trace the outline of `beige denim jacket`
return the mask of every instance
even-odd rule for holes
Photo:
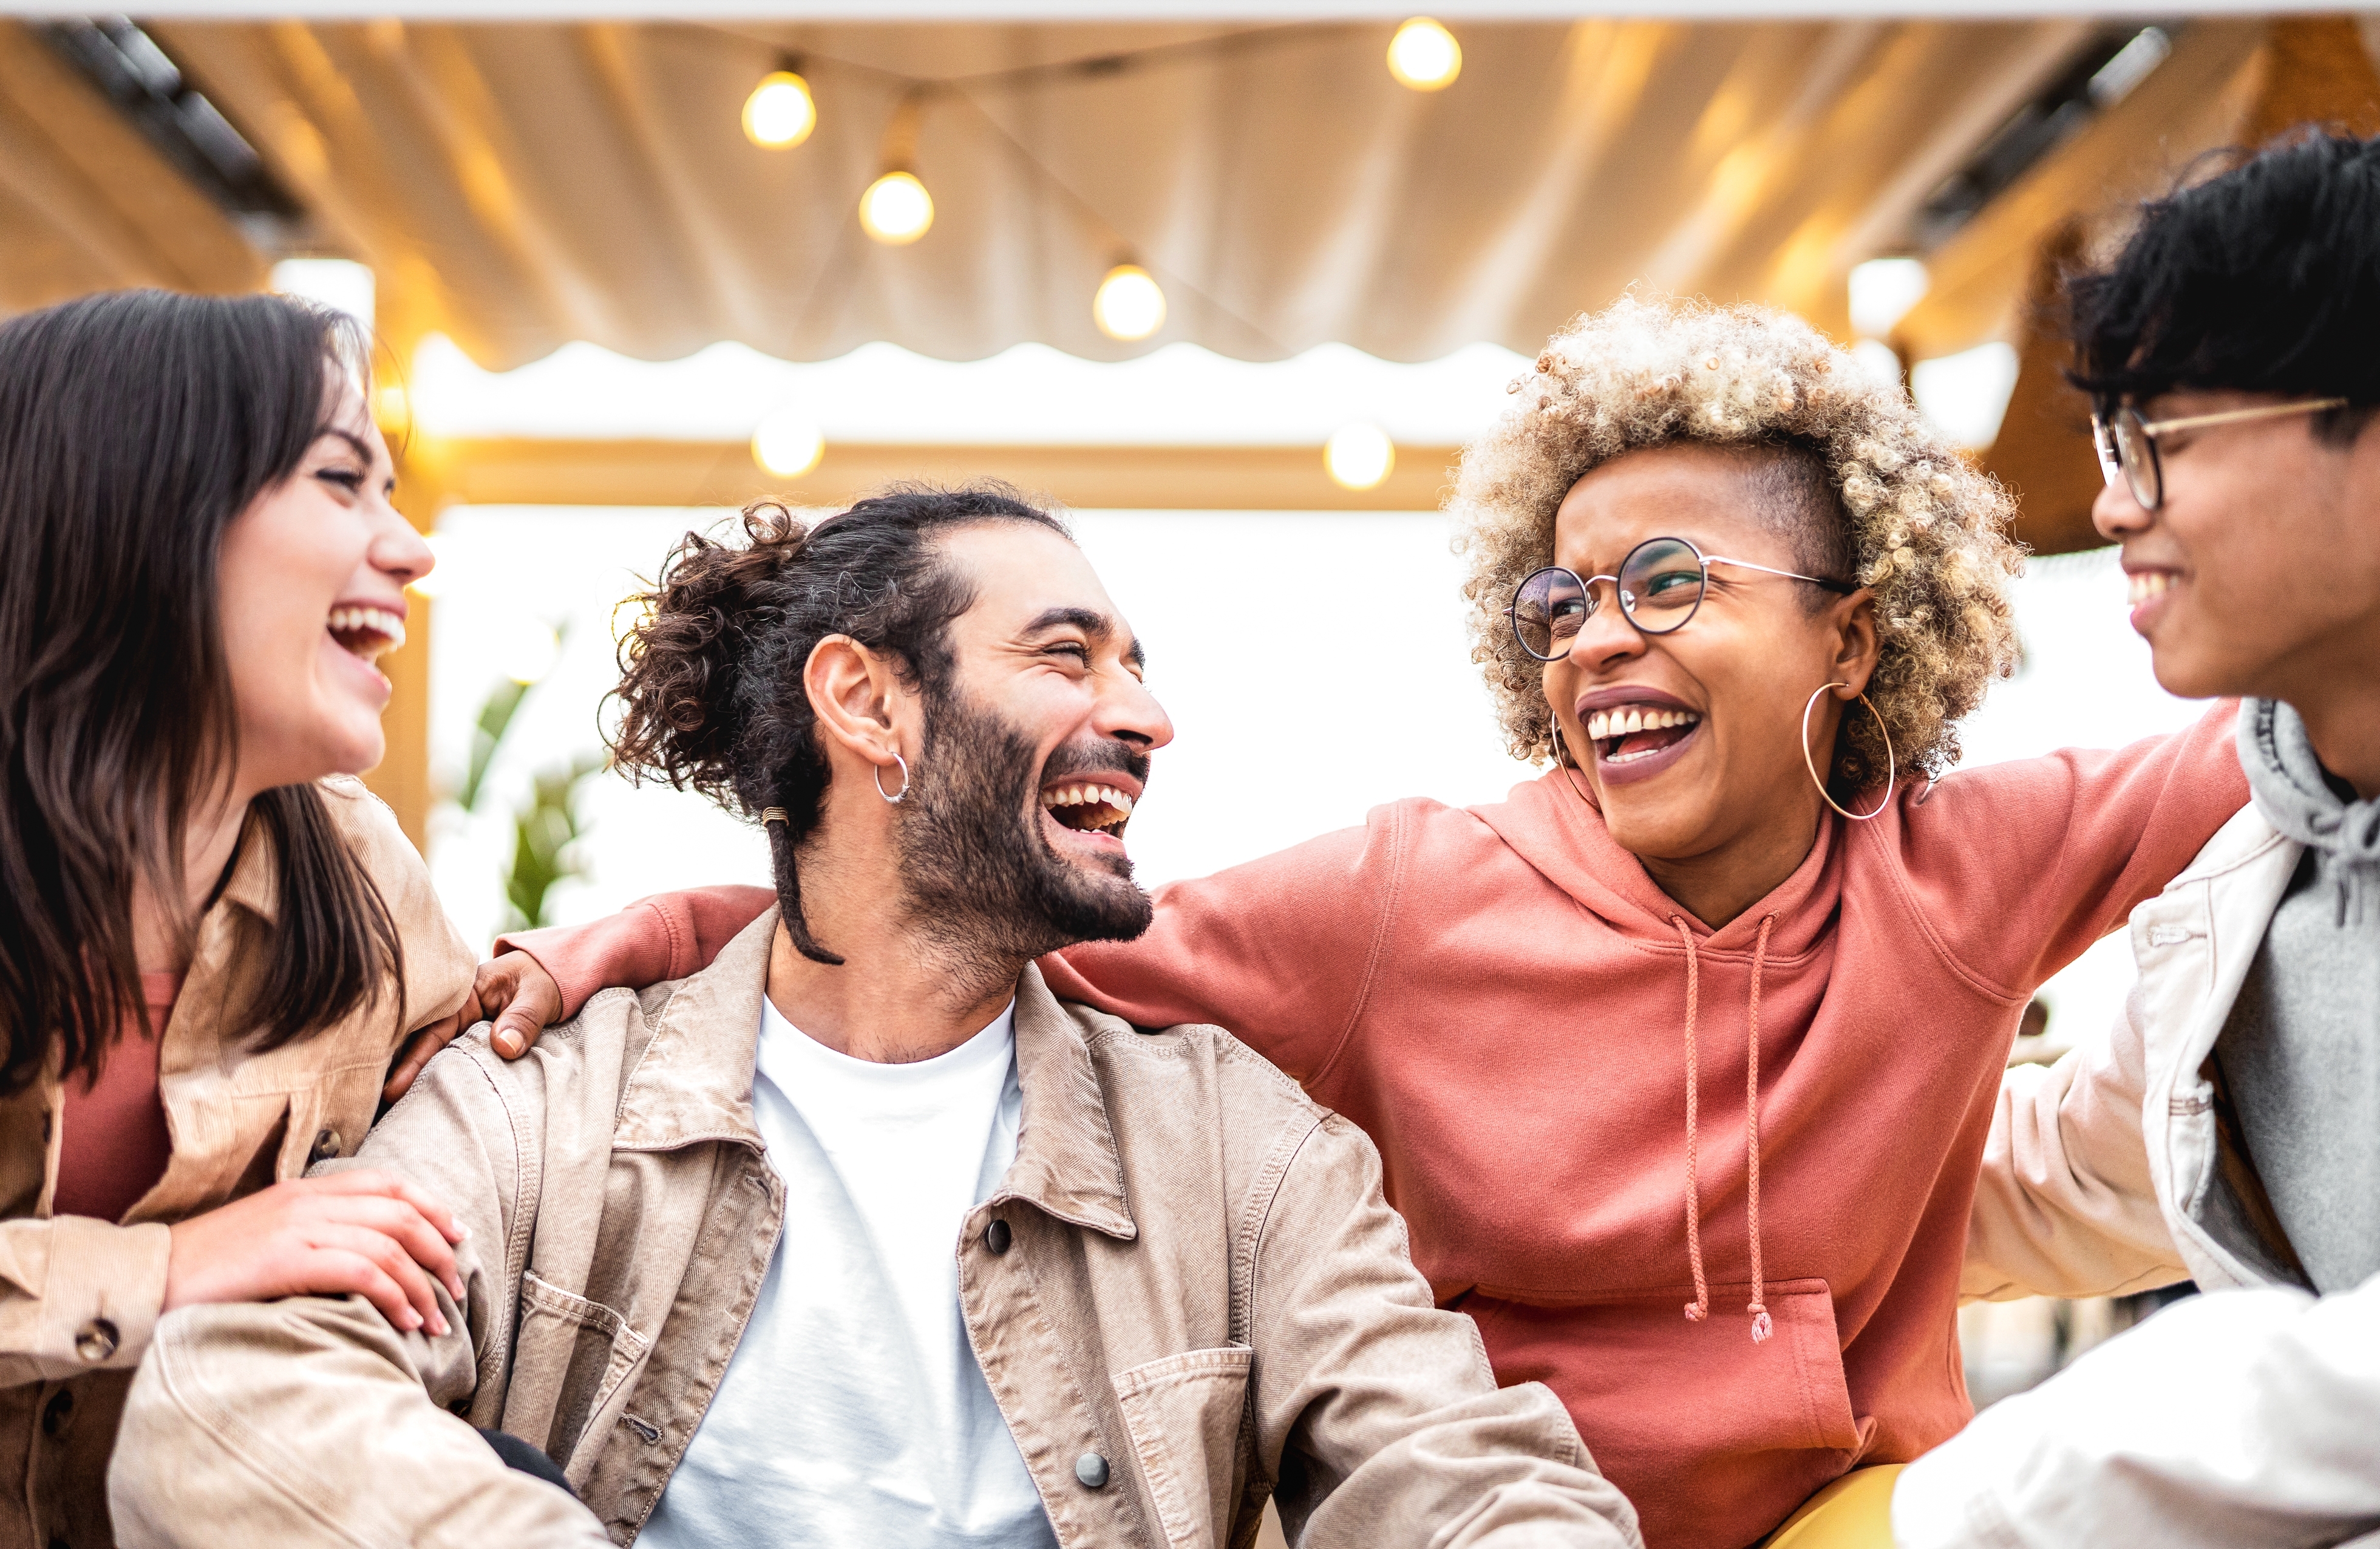
[[[360,1299],[182,1310],[164,1319],[129,1402],[110,1492],[126,1544],[600,1545],[636,1538],[711,1401],[771,1265],[785,1208],[748,1103],[775,911],[769,911],[698,975],[640,993],[604,991],[516,1064],[493,1057],[480,1028],[442,1055],[374,1132],[356,1163],[400,1170],[443,1195],[466,1223],[467,1303],[447,1337],[400,1336]],[[1014,1027],[1024,1122],[1015,1164],[954,1234],[963,1317],[984,1373],[1066,1549],[1247,1546],[1272,1494],[1293,1542],[1354,1545],[1639,1545],[1632,1507],[1594,1469],[1561,1404],[1540,1384],[1498,1390],[1473,1323],[1432,1306],[1366,1137],[1221,1031],[1192,1025],[1151,1033],[1052,996],[1031,968],[1018,985]],[[462,1420],[531,1440],[556,1459],[587,1505],[505,1467]]]
[[[423,862],[385,807],[350,777],[322,782],[332,820],[382,892],[406,949],[405,1023],[391,994],[324,1031],[267,1053],[249,1052],[235,1013],[249,1000],[277,915],[275,858],[269,836],[251,825],[221,896],[199,923],[194,957],[161,1041],[159,1082],[172,1144],[166,1174],[118,1223],[51,1215],[62,1131],[63,1089],[55,1066],[24,1091],[0,1100],[0,1547],[103,1549],[110,1543],[103,1481],[123,1397],[161,1313],[171,1223],[203,1213],[357,1147],[371,1122],[389,1063],[405,1032],[454,1011],[470,987],[475,957],[441,910]]]

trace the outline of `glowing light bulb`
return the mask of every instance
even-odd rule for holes
[[[1121,263],[1111,269],[1099,287],[1093,304],[1094,320],[1102,333],[1120,343],[1146,339],[1162,327],[1167,315],[1167,301],[1160,286],[1146,269],[1132,263]]]
[[[822,458],[825,445],[821,430],[792,410],[781,410],[763,420],[752,437],[751,449],[755,462],[771,475],[786,479],[800,478],[814,470]]]
[[[1324,450],[1325,469],[1333,482],[1345,488],[1359,491],[1376,488],[1386,480],[1394,468],[1394,445],[1386,433],[1375,425],[1358,422],[1342,427],[1328,439]]]
[[[1390,72],[1398,82],[1415,91],[1438,91],[1454,82],[1462,68],[1462,53],[1459,43],[1442,24],[1429,18],[1417,17],[1405,21],[1393,35],[1387,56]]]
[[[767,149],[789,149],[807,140],[817,122],[816,104],[805,79],[790,70],[779,70],[765,76],[747,99],[741,113],[744,131],[754,145]]]
[[[862,226],[871,238],[887,245],[905,245],[924,236],[933,222],[934,207],[930,194],[914,175],[902,169],[885,173],[868,187],[861,200],[859,213]]]

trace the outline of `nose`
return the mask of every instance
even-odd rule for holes
[[[2155,515],[2141,506],[2131,494],[2127,481],[2120,477],[2105,484],[2093,502],[2091,518],[2095,531],[2110,543],[2146,532],[2155,524]]]
[[[1611,602],[1597,608],[1583,623],[1563,660],[1583,671],[1595,672],[1631,657],[1642,655],[1647,647],[1645,635],[1623,615],[1615,584]]]
[[[376,502],[376,530],[369,554],[370,565],[403,587],[419,582],[435,567],[436,556],[423,535],[384,499]]]
[[[1143,752],[1152,752],[1170,744],[1175,735],[1172,723],[1160,703],[1141,679],[1130,673],[1119,671],[1111,675],[1106,690],[1101,694],[1096,718],[1097,729],[1104,736],[1134,744]]]

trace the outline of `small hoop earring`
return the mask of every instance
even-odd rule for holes
[[[1824,800],[1839,813],[1854,821],[1867,821],[1878,815],[1889,802],[1897,779],[1897,766],[1887,726],[1866,696],[1863,692],[1856,697],[1876,718],[1888,752],[1888,787],[1876,808],[1865,813],[1852,811],[1834,800],[1815,768],[1809,748],[1808,719],[1817,698],[1830,689],[1849,686],[1840,681],[1824,684],[1809,697],[1802,718],[1801,738],[1806,766]]]
[[[892,755],[903,774],[903,785],[899,792],[889,794],[882,791],[880,780],[881,767],[878,765],[874,772],[874,782],[880,797],[889,804],[900,804],[909,792],[911,780],[909,769],[905,759],[894,750]]]
[[[760,816],[764,826],[773,823],[789,823],[789,817],[785,809],[776,806],[765,807]]]

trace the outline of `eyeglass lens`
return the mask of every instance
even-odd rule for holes
[[[2116,460],[2136,502],[2144,509],[2155,510],[2161,502],[2161,470],[2154,443],[2137,411],[2130,408],[2119,409],[2107,424],[2107,437],[2112,441]]]
[[[1697,609],[1705,590],[1705,567],[1698,553],[1682,539],[1650,539],[1629,553],[1619,572],[1618,590],[1622,611],[1644,634],[1666,634],[1682,627]],[[1512,612],[1516,635],[1526,653],[1539,660],[1557,660],[1568,653],[1581,627],[1599,607],[1597,596],[1575,573],[1562,567],[1548,567],[1531,574],[1519,587]]]

